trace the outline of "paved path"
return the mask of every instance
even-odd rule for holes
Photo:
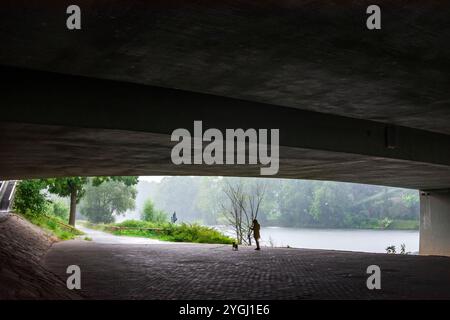
[[[55,243],[45,258],[45,266],[65,280],[67,266],[73,264],[80,265],[82,272],[82,294],[94,299],[383,299],[450,298],[450,258],[377,254],[316,250],[265,248],[259,252],[249,248],[242,247],[236,253],[229,246],[190,244],[113,244],[77,240]],[[366,287],[366,267],[373,264],[379,265],[382,270],[382,291],[369,291]]]
[[[85,234],[81,238],[87,237],[91,238],[94,242],[98,243],[111,244],[158,244],[165,243],[159,240],[141,237],[119,236],[104,232],[87,228],[81,225],[77,225],[76,228],[81,231]]]

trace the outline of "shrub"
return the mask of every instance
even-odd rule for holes
[[[19,182],[16,188],[16,190],[13,207],[16,212],[28,216],[36,216],[44,214],[49,211],[49,202],[41,191],[45,188],[45,184],[40,180],[24,180]]]
[[[199,224],[186,224],[184,223],[180,225],[176,225],[168,224],[164,229],[164,234],[166,235],[166,239],[170,241],[181,242],[206,243],[216,243],[229,244],[233,243],[233,239],[229,238],[218,231],[212,228],[198,225]]]
[[[195,224],[184,224],[177,225],[169,223],[156,223],[147,221],[131,220],[127,220],[120,223],[113,224],[109,226],[133,228],[142,228],[141,230],[137,229],[125,229],[112,231],[112,233],[117,235],[136,236],[160,239],[165,241],[182,242],[221,244],[232,244],[234,240],[224,235],[218,231],[212,228]],[[145,230],[150,228],[161,229],[159,230]],[[104,227],[104,231],[110,231],[112,230]],[[99,229],[99,224],[98,226],[93,228]]]
[[[147,221],[135,220],[126,220],[122,222],[114,224],[116,226],[134,228],[155,228],[156,226],[156,224],[152,222]]]
[[[389,246],[385,249],[388,254],[396,254],[396,246],[394,245],[390,245],[392,246]]]
[[[382,219],[380,223],[381,223],[382,228],[387,229],[385,228],[389,228],[389,227],[393,221],[393,220],[390,219],[386,217]]]

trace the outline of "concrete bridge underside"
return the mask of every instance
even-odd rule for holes
[[[177,128],[192,129],[194,120],[202,120],[205,128],[280,128],[280,169],[278,177],[346,181],[422,189],[421,253],[450,254],[450,195],[447,191],[450,187],[450,23],[450,5],[436,1],[378,1],[383,13],[382,30],[370,31],[365,28],[365,10],[369,1],[345,1],[340,4],[321,1],[222,1],[218,4],[202,1],[170,1],[148,3],[135,0],[102,2],[87,0],[77,1],[83,12],[83,26],[81,31],[68,31],[65,27],[67,1],[41,1],[35,3],[17,0],[2,3],[0,26],[0,82],[0,179],[82,175],[222,175],[259,176],[258,166],[174,166],[170,160],[170,133]]]

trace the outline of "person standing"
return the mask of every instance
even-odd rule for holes
[[[253,224],[251,228],[253,231],[254,238],[257,246],[255,250],[260,250],[260,246],[259,242],[260,236],[260,225],[257,220],[258,219],[254,219],[253,222]]]
[[[176,212],[174,212],[171,218],[171,221],[174,225],[178,219],[177,220]]]

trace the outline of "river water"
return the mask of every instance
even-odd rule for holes
[[[385,253],[388,246],[395,245],[399,252],[401,244],[405,244],[408,252],[415,253],[419,251],[419,230],[372,230],[338,229],[309,229],[295,228],[273,227],[261,228],[262,245],[270,246],[283,247],[289,246],[296,248],[327,249],[336,250],[355,251],[381,253]],[[232,236],[230,232],[221,227],[216,228]]]
[[[415,253],[419,251],[419,231],[391,230],[366,230],[344,229],[308,229],[276,227],[266,227],[261,229],[262,245],[267,246],[300,248],[323,249],[353,251],[381,253],[385,253],[388,246],[395,245],[399,252],[400,246],[404,243],[408,252]],[[76,226],[95,242],[114,244],[154,244],[169,243],[153,239],[137,237],[117,236],[103,232],[86,228],[80,225]],[[215,228],[232,237],[234,236],[230,228],[221,226],[215,226]]]

